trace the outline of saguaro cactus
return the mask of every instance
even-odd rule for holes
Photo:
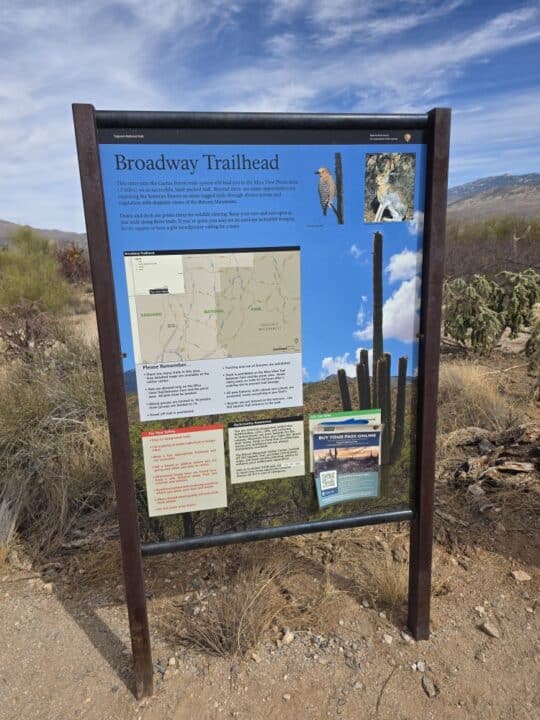
[[[371,379],[367,350],[361,350],[356,372],[359,402],[359,409],[379,408],[381,412],[381,421],[384,426],[381,441],[381,465],[387,465],[396,462],[402,450],[404,438],[405,408],[405,398],[407,371],[407,357],[401,357],[398,361],[398,372],[395,417],[392,423],[392,396],[391,355],[383,351],[383,296],[382,292],[383,280],[383,264],[382,260],[383,236],[377,231],[374,235],[373,254],[373,375]],[[345,370],[339,369],[338,378],[343,410],[353,409]]]
[[[378,361],[383,356],[383,276],[382,248],[383,238],[381,232],[375,232],[373,244],[373,367],[376,368]]]

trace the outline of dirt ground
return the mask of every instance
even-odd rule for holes
[[[156,687],[154,697],[138,702],[133,695],[129,634],[114,524],[110,518],[101,542],[86,548],[73,545],[49,565],[29,564],[20,548],[0,570],[0,595],[2,603],[2,641],[0,645],[0,719],[177,720],[232,718],[243,720],[314,720],[330,718],[411,720],[415,718],[531,719],[538,717],[540,704],[539,585],[540,538],[538,533],[539,453],[540,426],[531,413],[523,426],[508,433],[465,433],[442,458],[437,471],[435,550],[431,640],[415,643],[406,631],[403,597],[407,567],[407,525],[382,526],[275,541],[144,560]],[[280,593],[296,614],[285,611],[260,632],[260,642],[242,657],[221,657],[194,643],[212,609],[234,595],[235,579],[233,558],[237,552],[264,567],[281,562]],[[530,380],[513,355],[494,361],[494,368],[519,366],[504,374],[504,386],[523,406],[530,401]]]

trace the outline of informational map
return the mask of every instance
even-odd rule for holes
[[[271,251],[224,252],[219,253],[126,255],[125,259],[136,363],[158,363],[290,353],[300,351],[299,251],[294,250]]]
[[[188,252],[173,251],[125,252],[124,257],[141,418],[145,420],[296,406],[302,405],[301,330],[300,293],[300,253],[297,247]]]

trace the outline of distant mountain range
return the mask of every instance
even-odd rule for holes
[[[78,245],[86,246],[86,234],[59,230],[55,229],[49,229],[31,228],[36,232],[51,239],[59,245],[64,245],[72,242]],[[13,234],[23,226],[18,224],[3,220],[0,220],[0,246],[5,245]]]
[[[451,204],[457,201],[466,199],[478,194],[493,191],[534,187],[540,185],[540,173],[533,173],[524,175],[517,175],[506,174],[486,177],[470,182],[450,188],[448,194],[448,203]]]
[[[522,175],[506,174],[482,178],[450,188],[448,192],[448,214],[450,219],[469,220],[481,220],[494,215],[510,215],[524,217],[540,217],[540,172]],[[60,245],[72,242],[86,247],[86,234],[50,229],[33,228],[37,232],[52,239]],[[5,245],[10,237],[21,225],[0,219],[0,246]]]
[[[534,173],[523,175],[515,175],[507,174],[483,178],[448,189],[448,218],[464,221],[475,220],[481,220],[497,215],[508,215],[525,218],[540,217],[540,173]]]

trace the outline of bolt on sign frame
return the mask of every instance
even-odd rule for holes
[[[97,111],[90,104],[74,104],[73,114],[98,326],[117,504],[125,588],[132,645],[136,695],[140,697],[153,694],[153,672],[142,557],[178,551],[400,521],[410,521],[410,560],[408,610],[408,626],[416,639],[428,639],[429,633],[438,372],[451,110],[441,107],[419,115],[343,115]],[[410,497],[407,507],[363,512],[350,516],[320,519],[156,542],[141,543],[118,317],[117,313],[109,231],[100,154],[100,136],[106,131],[112,137],[127,130],[134,133],[148,131],[188,131],[205,139],[211,132],[212,144],[234,144],[231,139],[253,131],[283,144],[309,141],[298,139],[307,134],[314,144],[328,142],[334,135],[354,144],[356,136],[369,131],[399,133],[409,141],[412,133],[420,132],[426,147],[423,244],[421,279],[421,304],[419,324],[414,443],[415,460],[409,481]],[[336,152],[336,171],[339,157],[339,172],[335,213],[338,225],[346,220],[341,193],[341,155]],[[345,374],[340,370],[339,379],[344,407],[350,402]]]

